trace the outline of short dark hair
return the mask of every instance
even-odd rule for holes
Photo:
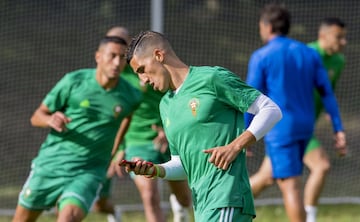
[[[274,3],[271,3],[264,6],[260,13],[260,20],[263,22],[272,26],[272,32],[277,34],[286,35],[289,33],[291,21],[291,17],[290,13],[286,8],[284,5],[282,5]]]
[[[111,43],[116,43],[122,45],[127,46],[127,42],[122,38],[115,36],[105,36],[100,40],[99,47],[108,43],[113,42]]]
[[[151,46],[160,45],[163,47],[167,48],[171,48],[170,44],[165,36],[161,33],[153,31],[142,31],[132,39],[127,51],[127,62],[130,63],[130,62],[136,52],[145,52],[147,48]]]
[[[325,17],[327,18],[323,18],[320,23],[320,26],[334,26],[332,25],[338,26],[345,29],[346,25],[340,18],[334,17]]]
[[[129,64],[132,58],[133,58],[134,52],[136,48],[143,38],[148,32],[149,31],[142,31],[133,38],[130,43],[127,51],[127,63]]]

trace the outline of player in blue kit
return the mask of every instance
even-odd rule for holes
[[[339,153],[343,152],[346,147],[345,135],[336,101],[325,69],[317,52],[304,44],[287,37],[290,27],[290,14],[286,8],[276,4],[270,4],[265,6],[261,12],[259,25],[261,38],[266,45],[254,52],[249,62],[247,83],[263,92],[278,104],[283,113],[283,119],[272,128],[265,137],[266,153],[270,159],[272,167],[272,176],[276,181],[282,193],[285,206],[290,222],[304,222],[306,217],[304,208],[301,181],[301,177],[303,166],[303,156],[307,145],[313,133],[315,120],[314,89],[318,91],[324,105],[331,117]],[[252,189],[257,189],[258,181],[250,178]],[[249,123],[251,118],[247,117]]]

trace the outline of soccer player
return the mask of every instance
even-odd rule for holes
[[[327,71],[333,90],[335,88],[345,64],[344,56],[341,52],[346,43],[346,34],[345,23],[338,18],[331,17],[327,18],[324,18],[320,23],[317,40],[308,44],[311,48],[314,48],[318,52]],[[326,153],[322,147],[320,141],[313,135],[305,151],[303,162],[309,168],[310,173],[305,185],[304,198],[305,210],[307,214],[307,222],[315,222],[319,197],[325,182],[325,179],[330,167],[330,162]],[[251,177],[251,181],[256,181],[256,186],[253,190],[255,196],[268,186],[272,184],[271,165],[269,160],[266,156],[258,172]],[[323,106],[318,92],[315,90],[315,111],[316,118],[317,120],[323,110]],[[347,150],[344,148],[342,155],[345,155]]]
[[[346,32],[345,23],[338,18],[332,18],[325,18],[321,21],[318,34],[318,40],[307,45],[313,48],[320,54],[323,64],[327,71],[333,90],[335,88],[345,64],[344,56],[341,52],[346,43]],[[305,185],[304,198],[305,209],[307,213],[307,222],[316,222],[316,216],[318,201],[325,182],[325,178],[330,166],[330,162],[320,142],[313,136],[309,143],[305,152],[304,163],[310,169],[310,174]],[[319,94],[316,91],[315,103],[316,111],[316,118],[318,118],[323,109]],[[347,150],[343,150],[342,155],[346,154]]]
[[[13,221],[35,221],[43,211],[56,206],[58,214],[57,222],[73,222],[82,221],[86,216],[100,189],[108,167],[115,138],[122,120],[129,118],[134,110],[139,106],[141,99],[141,94],[126,81],[119,77],[119,73],[123,70],[126,64],[125,56],[127,45],[126,41],[117,37],[105,37],[101,40],[95,55],[95,59],[97,64],[96,69],[82,69],[71,72],[65,75],[46,96],[31,118],[32,125],[37,127],[50,128],[50,132],[43,143],[37,156],[33,159],[29,176],[21,191]]]
[[[306,146],[312,135],[315,121],[314,90],[318,91],[322,101],[331,117],[335,134],[337,152],[341,155],[346,154],[346,141],[336,100],[333,94],[327,74],[317,53],[305,45],[286,36],[290,28],[290,14],[286,8],[276,4],[269,4],[264,7],[261,13],[259,25],[261,38],[266,45],[255,51],[251,57],[248,70],[247,83],[265,93],[279,105],[283,113],[283,119],[265,136],[266,152],[267,156],[259,170],[264,174],[256,174],[249,179],[255,196],[262,190],[271,177],[275,179],[282,193],[285,206],[290,222],[304,222],[306,217],[302,196],[301,177],[303,165],[302,161]]]
[[[107,214],[107,218],[108,222],[121,222],[121,212],[116,208],[111,200],[112,179],[115,174],[115,167],[118,161],[122,160],[124,157],[123,146],[119,149],[118,144],[124,141],[115,141],[113,150],[118,151],[112,155],[114,155],[109,167],[107,174],[103,183],[103,185],[99,193],[99,197],[92,207],[93,211],[100,213]],[[115,36],[121,38],[125,40],[128,45],[131,39],[128,30],[124,27],[120,26],[112,27],[112,35],[110,36]],[[133,72],[130,66],[126,64],[120,75],[124,79],[128,74],[132,74]],[[119,176],[122,177],[122,172],[119,171]],[[139,94],[143,93],[139,90],[138,90]],[[119,137],[123,138],[124,134]],[[127,123],[123,125],[128,125]],[[119,136],[118,134],[116,140]],[[133,88],[137,89],[136,87]]]
[[[122,164],[127,171],[132,171],[136,174],[152,177],[160,177],[170,180],[182,180],[187,178],[192,194],[195,220],[208,222],[219,221],[251,221],[255,215],[253,200],[246,165],[245,148],[260,139],[281,117],[281,112],[277,105],[257,90],[245,84],[237,75],[222,67],[194,66],[188,66],[179,59],[164,35],[150,30],[139,34],[131,42],[128,53],[128,61],[143,83],[150,84],[155,90],[166,92],[160,103],[160,114],[171,152],[171,160],[162,164],[155,164],[144,161],[136,161],[136,166],[132,169],[128,163]],[[249,112],[256,115],[250,127],[244,130],[243,112]]]
[[[142,101],[139,107],[132,116],[131,122],[125,136],[125,158],[129,160],[140,159],[156,163],[162,163],[170,160],[170,152],[168,149],[168,143],[162,128],[159,110],[159,103],[164,93],[153,90],[151,86],[147,85],[141,85],[138,76],[132,70],[130,66],[127,66],[120,75],[124,78],[142,93]],[[146,178],[142,176],[131,175],[137,187],[143,202],[146,218],[148,222],[162,222],[167,221],[161,207],[161,199],[158,184],[158,180]],[[191,205],[191,193],[186,180],[181,181],[168,181],[172,192],[170,196],[170,202],[174,218],[173,219],[174,222],[185,222],[190,221],[189,208]],[[107,32],[106,36],[118,36],[130,41],[130,36],[128,30],[124,27],[115,26]],[[122,158],[117,157],[112,166],[118,166],[119,162]]]

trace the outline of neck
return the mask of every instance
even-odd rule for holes
[[[171,69],[168,69],[171,77],[171,81],[170,88],[171,90],[175,90],[181,86],[189,73],[189,66],[180,61],[178,61],[175,65],[171,66]]]
[[[113,88],[117,85],[119,78],[115,78],[111,79],[107,77],[105,76],[107,75],[102,74],[98,71],[97,70],[96,76],[96,80],[99,84],[100,86],[106,90],[109,90]]]
[[[278,36],[279,36],[279,35],[272,33],[271,33],[263,39],[263,43],[266,44],[273,39]]]
[[[270,41],[275,38],[279,36],[280,35],[276,34],[273,33],[269,35],[268,40],[269,41]]]
[[[323,41],[319,40],[319,44],[320,48],[324,50],[327,55],[331,55],[334,54],[332,51],[327,48],[325,43]]]
[[[164,62],[164,66],[165,68],[168,72],[170,76],[170,90],[174,91],[182,85],[186,78],[189,73],[189,66],[182,62],[176,55],[172,55],[167,57],[166,62]]]

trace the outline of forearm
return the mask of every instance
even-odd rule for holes
[[[31,121],[32,126],[45,128],[49,127],[49,123],[51,116],[51,114],[47,112],[43,109],[40,106],[34,113],[32,116],[30,121]]]
[[[256,138],[253,134],[253,133],[247,130],[246,130],[238,137],[232,142],[233,147],[234,147],[238,150],[242,150],[244,148],[248,147],[254,143],[256,142]]]
[[[125,118],[124,118],[121,123],[118,131],[115,138],[113,147],[112,152],[112,156],[114,156],[117,152],[121,143],[122,143],[124,137],[129,127],[132,117],[133,116],[129,116]]]
[[[260,95],[256,100],[250,107],[248,111],[250,113],[255,115],[247,129],[256,139],[256,141],[259,140],[282,118],[282,114],[280,109],[274,102],[264,95]]]
[[[340,131],[344,131],[340,115],[340,112],[337,105],[337,102],[334,96],[327,96],[322,98],[323,103],[325,107],[326,111],[331,117],[332,124],[333,128],[333,130],[335,133]]]
[[[172,155],[171,158],[171,160],[165,163],[157,165],[159,166],[160,173],[159,171],[159,177],[161,177],[168,180],[182,180],[187,179],[187,176],[181,163],[180,157],[177,155]]]

